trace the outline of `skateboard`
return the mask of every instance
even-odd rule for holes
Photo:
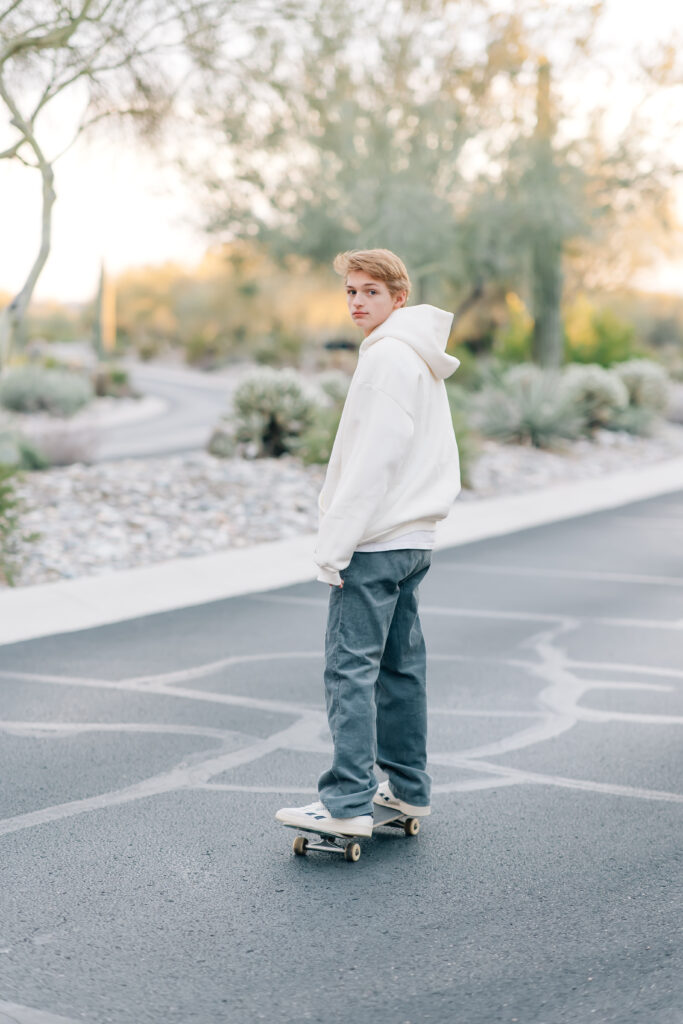
[[[285,827],[320,837],[315,842],[300,834],[294,839],[292,849],[297,856],[305,856],[309,851],[313,851],[343,855],[346,860],[354,862],[359,861],[361,854],[361,847],[357,838],[336,833],[321,833],[313,827],[309,828],[298,825],[292,825],[282,822]],[[404,830],[405,836],[412,837],[417,835],[420,829],[420,822],[418,818],[412,817],[392,808],[375,805],[373,811],[373,833],[377,828],[386,827]]]

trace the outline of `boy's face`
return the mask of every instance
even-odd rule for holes
[[[406,297],[405,289],[392,297],[385,282],[376,280],[364,271],[356,270],[349,272],[346,278],[346,293],[349,310],[355,324],[362,328],[366,337],[390,315],[393,310],[402,306]]]

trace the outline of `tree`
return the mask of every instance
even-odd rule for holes
[[[394,248],[408,258],[419,301],[441,282],[458,288],[460,313],[481,299],[489,285],[529,292],[535,320],[534,356],[540,364],[556,365],[562,353],[561,301],[568,262],[607,245],[612,231],[646,209],[665,210],[675,169],[662,153],[648,152],[650,139],[635,118],[610,142],[602,128],[601,96],[577,128],[570,123],[567,87],[601,68],[596,32],[604,5],[588,1],[552,6],[542,0],[518,0],[511,14],[489,0],[445,4],[436,0],[393,0],[370,6],[334,0],[321,6],[304,33],[293,41],[264,29],[252,54],[252,85],[237,104],[203,102],[198,110],[225,144],[225,160],[216,158],[209,174],[200,169],[213,210],[210,229],[227,238],[243,235],[260,238],[276,253],[295,252],[324,263],[339,249],[376,244]],[[663,60],[654,60],[646,76],[653,83]],[[225,162],[228,174],[216,171]]]
[[[206,72],[224,61],[225,38],[221,29],[230,13],[232,29],[262,18],[269,1],[248,5],[248,11],[236,0],[227,3],[219,0],[11,0],[0,14],[0,106],[8,114],[11,138],[0,154],[0,159],[16,160],[38,172],[42,186],[41,243],[21,289],[0,314],[0,373],[6,367],[13,340],[20,336],[28,304],[50,251],[52,212],[55,201],[54,164],[59,154],[49,153],[42,132],[47,114],[57,98],[69,94],[77,111],[73,128],[61,151],[69,147],[83,132],[105,119],[131,122],[145,139],[153,138],[194,72]]]
[[[340,249],[381,244],[407,254],[419,299],[424,297],[427,280],[440,273],[457,274],[459,251],[455,213],[465,189],[459,160],[464,146],[481,128],[481,103],[494,73],[487,55],[472,61],[461,44],[454,10],[450,11],[447,31],[436,34],[445,8],[442,0],[415,0],[369,5],[331,0],[318,6],[297,39],[264,30],[253,43],[250,84],[237,103],[225,103],[220,93],[198,105],[198,112],[227,143],[227,159],[213,159],[209,172],[186,158],[185,167],[204,181],[211,211],[209,230],[225,237],[258,237],[280,258],[292,253],[325,263]]]

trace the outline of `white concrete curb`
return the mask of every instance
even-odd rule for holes
[[[95,410],[92,418],[95,425],[99,428],[122,425],[158,417],[167,412],[170,404],[166,399],[155,395],[145,395],[141,398],[119,400],[127,403],[123,408],[113,408],[109,410]]]
[[[176,559],[155,565],[27,587],[7,589],[0,593],[0,645],[58,633],[69,632],[231,597],[315,580],[317,569],[312,558],[315,536],[311,534],[203,556]],[[456,502],[450,515],[438,526],[437,550],[614,507],[683,488],[683,456],[642,469],[625,471],[594,479],[581,480],[508,497]]]
[[[112,427],[155,418],[165,413],[169,407],[169,402],[160,396],[146,395],[139,399],[116,399],[123,404],[118,407],[108,402],[102,407],[96,399],[93,407],[89,407],[69,418],[53,417],[47,414],[15,415],[8,417],[10,426],[28,437],[42,436],[52,430],[86,431],[93,429],[102,430]]]

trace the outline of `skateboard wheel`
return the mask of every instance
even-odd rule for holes
[[[306,837],[298,836],[293,840],[293,851],[295,855],[302,856],[306,855],[308,846],[308,841]]]
[[[419,833],[420,827],[420,823],[418,818],[407,818],[404,824],[404,829],[406,836],[415,836]]]
[[[358,861],[361,855],[361,848],[359,843],[355,841],[346,844],[344,851],[344,856],[346,860],[355,862]]]

